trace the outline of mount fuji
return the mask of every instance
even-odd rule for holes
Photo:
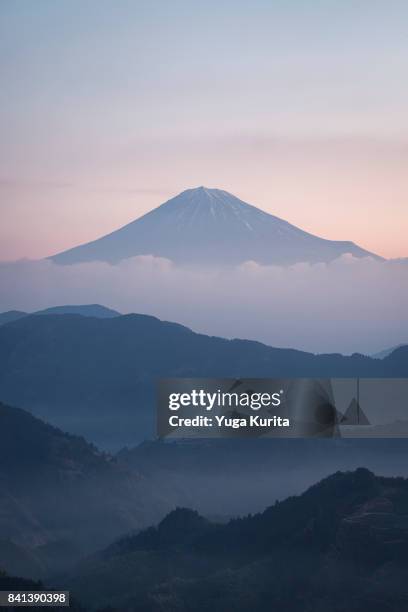
[[[59,264],[70,264],[94,261],[103,261],[115,264],[124,259],[139,255],[151,255],[167,258],[179,264],[220,265],[234,265],[250,260],[265,264],[289,265],[298,262],[328,262],[348,253],[356,257],[370,256],[381,259],[377,256],[348,241],[331,241],[312,235],[281,219],[244,202],[226,191],[199,187],[184,191],[143,216],[115,231],[96,240],[54,255],[50,259]]]

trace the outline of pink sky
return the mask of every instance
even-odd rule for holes
[[[408,127],[405,116],[408,104],[406,23],[408,15],[408,3],[396,0],[391,11],[388,4],[369,0],[320,3],[225,0],[198,4],[181,0],[177,3],[136,1],[117,4],[106,2],[45,2],[39,3],[5,3],[0,24],[2,87],[0,91],[0,260],[43,257],[108,233],[132,220],[185,189],[201,185],[221,188],[310,232],[329,239],[350,240],[385,257],[408,257]]]
[[[286,142],[263,141],[224,142],[216,146],[176,147],[173,153],[151,150],[144,158],[123,160],[120,164],[110,166],[110,173],[96,173],[90,169],[88,181],[86,161],[73,180],[43,181],[4,181],[0,186],[2,204],[0,238],[0,259],[34,258],[46,256],[105,234],[136,218],[184,189],[200,185],[223,188],[241,198],[310,232],[329,239],[352,240],[368,250],[389,258],[408,256],[408,183],[406,179],[406,153],[402,144],[349,140]]]

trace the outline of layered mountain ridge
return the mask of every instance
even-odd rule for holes
[[[64,429],[87,437],[104,448],[117,448],[152,436],[154,429],[155,382],[158,378],[185,377],[283,377],[403,377],[407,375],[407,347],[401,347],[381,361],[361,355],[344,356],[339,354],[316,355],[298,350],[275,348],[247,340],[230,340],[198,334],[179,324],[162,321],[151,316],[134,314],[104,318],[89,317],[76,314],[28,315],[0,327],[0,396],[3,401],[20,406]]]
[[[406,609],[408,566],[408,524],[407,503],[408,483],[407,479],[378,477],[366,469],[360,468],[352,472],[338,472],[313,486],[301,495],[277,502],[262,513],[232,520],[225,524],[211,523],[189,508],[177,508],[155,527],[125,538],[82,563],[62,581],[62,586],[81,596],[85,602],[111,604],[114,610],[161,612],[164,600],[166,612],[222,612],[229,610],[263,612],[267,610],[303,612],[307,601],[307,609],[316,611],[333,610],[340,612],[390,611],[401,612]]]
[[[137,472],[117,463],[113,457],[100,451],[83,438],[68,434],[36,418],[24,410],[0,402],[0,568],[27,577],[39,577],[57,565],[64,565],[120,535],[124,530],[135,529],[148,525],[155,513],[158,518],[168,506],[164,506],[161,498]]]

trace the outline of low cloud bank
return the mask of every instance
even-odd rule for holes
[[[15,309],[32,311],[55,305],[68,304],[100,303],[123,312],[145,313],[186,325],[196,331],[219,336],[255,339],[271,345],[297,348],[315,352],[359,352],[370,353],[408,340],[408,265],[406,261],[377,262],[370,258],[358,259],[345,255],[330,264],[299,264],[289,267],[263,266],[251,261],[234,268],[189,268],[177,266],[168,260],[151,256],[130,258],[115,266],[98,262],[66,266],[59,266],[47,260],[35,261],[0,262],[0,311]]]

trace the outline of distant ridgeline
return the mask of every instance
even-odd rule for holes
[[[343,377],[408,377],[408,346],[400,347],[381,360],[358,354],[347,356],[336,354],[317,355],[291,349],[281,349],[246,340],[230,340],[198,334],[181,325],[161,321],[153,317],[134,314],[120,316],[115,312],[104,312],[101,317],[72,314],[55,314],[23,316],[0,326],[0,397],[3,401],[23,407],[68,431],[82,435],[106,448],[117,449],[126,444],[131,445],[154,434],[156,402],[155,384],[158,378],[184,377],[205,378],[310,377],[314,378]]]

